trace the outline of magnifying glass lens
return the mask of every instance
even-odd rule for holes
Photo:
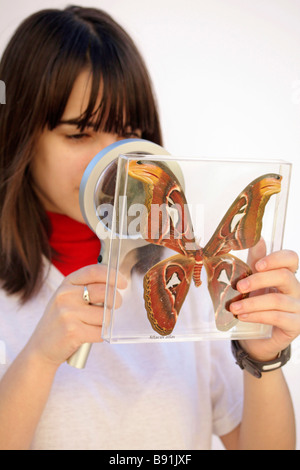
[[[111,230],[112,226],[112,220],[114,211],[118,206],[121,201],[115,201],[115,192],[117,172],[117,161],[115,160],[108,165],[99,177],[95,187],[94,198],[95,209],[100,222],[104,224],[107,229]],[[126,199],[127,214],[125,219],[127,226],[123,226],[124,235],[128,233],[128,227],[132,219],[136,216],[136,211],[140,210],[140,205],[145,205],[145,193],[143,183],[129,176],[127,182],[126,194],[123,195]],[[119,211],[115,210],[116,226],[120,228],[119,221]],[[120,186],[124,187],[125,176],[126,175],[121,175],[124,181],[121,181]]]

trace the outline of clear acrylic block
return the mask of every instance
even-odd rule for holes
[[[247,263],[249,247],[240,249],[244,239],[254,237],[254,233],[264,240],[267,253],[279,250],[282,246],[291,170],[291,164],[284,161],[220,160],[152,155],[126,154],[118,157],[114,204],[101,204],[97,210],[99,221],[97,232],[108,251],[108,269],[102,338],[111,343],[151,342],[156,341],[195,341],[204,340],[266,338],[271,334],[271,326],[238,321],[228,309],[231,299],[239,297],[239,292],[235,289],[237,280],[249,274]],[[127,278],[127,287],[123,289],[116,288],[119,276]],[[233,249],[219,248],[231,242]],[[170,327],[181,305],[176,323]],[[224,241],[224,237],[233,237],[234,241]],[[237,200],[246,187],[249,191]],[[149,213],[153,219],[149,226]],[[262,228],[257,228],[262,218]],[[158,202],[163,203],[161,211]],[[146,164],[146,174],[142,170]],[[177,251],[172,246],[179,247]]]

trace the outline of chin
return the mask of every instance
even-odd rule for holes
[[[64,208],[66,209],[61,212],[68,217],[72,218],[72,219],[82,223],[86,223],[84,219],[80,209],[79,204],[76,204],[74,203],[71,209],[71,210],[68,208]],[[78,205],[78,209],[76,206]]]
[[[77,213],[71,214],[68,216],[79,222],[86,224],[86,221],[85,221],[83,216],[80,211],[80,213]]]

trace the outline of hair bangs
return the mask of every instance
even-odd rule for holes
[[[131,39],[120,28],[117,35],[108,23],[104,26],[88,23],[87,18],[72,16],[77,16],[76,8],[71,9],[64,14],[72,13],[68,22],[64,21],[64,29],[59,31],[60,40],[64,45],[54,62],[45,85],[45,119],[43,123],[43,127],[47,125],[52,131],[60,122],[77,77],[84,69],[89,69],[91,74],[91,86],[89,99],[85,111],[79,116],[74,116],[72,123],[77,125],[82,130],[88,126],[92,125],[96,131],[100,131],[122,135],[126,135],[129,129],[141,131],[142,137],[155,141],[161,140],[158,134],[159,125],[150,80],[147,70],[139,53]],[[128,41],[131,42],[128,48]]]
[[[61,119],[74,86],[75,81],[80,73],[88,65],[87,57],[89,45],[89,40],[87,37],[85,29],[81,24],[76,24],[76,30],[73,25],[69,33],[68,28],[63,29],[65,37],[64,46],[55,59],[52,67],[48,74],[47,80],[45,84],[46,88],[44,92],[46,101],[45,105],[46,111],[44,126],[47,124],[50,130],[54,129],[59,123]]]
[[[135,57],[129,57],[113,43],[93,34],[91,37],[84,64],[79,72],[85,68],[90,69],[91,77],[91,87],[89,101],[85,110],[82,114],[72,121],[82,130],[90,124],[95,130],[122,135],[128,134],[128,129],[134,130],[139,129],[148,139],[155,134],[157,128],[156,111],[151,88],[149,86],[149,78],[146,71]],[[68,89],[68,97],[72,90]],[[131,64],[135,60],[137,64]]]

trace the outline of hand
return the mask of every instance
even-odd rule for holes
[[[287,250],[278,251],[266,256],[265,245],[263,239],[249,252],[249,264],[253,269],[253,274],[247,278],[238,282],[237,289],[242,293],[250,293],[250,297],[231,304],[230,310],[242,321],[272,325],[272,337],[267,339],[248,340],[240,341],[242,346],[252,358],[261,361],[269,361],[275,359],[281,351],[287,347],[300,333],[300,284],[296,278],[295,274],[298,268],[299,258],[295,252]]]
[[[59,365],[64,362],[85,342],[92,343],[97,342],[101,342],[101,335],[103,316],[103,306],[88,305],[83,301],[83,294],[84,286],[88,287],[91,302],[97,304],[103,304],[105,299],[106,282],[107,274],[107,267],[100,265],[92,265],[83,268],[73,273],[66,277],[50,301],[43,316],[40,321],[27,346],[27,350],[36,353],[40,359]],[[117,287],[121,289],[126,287],[127,282],[123,276],[119,275],[118,280]],[[122,299],[120,294],[117,290],[115,307],[118,308],[121,304]],[[112,279],[110,284],[114,284],[114,279]]]

